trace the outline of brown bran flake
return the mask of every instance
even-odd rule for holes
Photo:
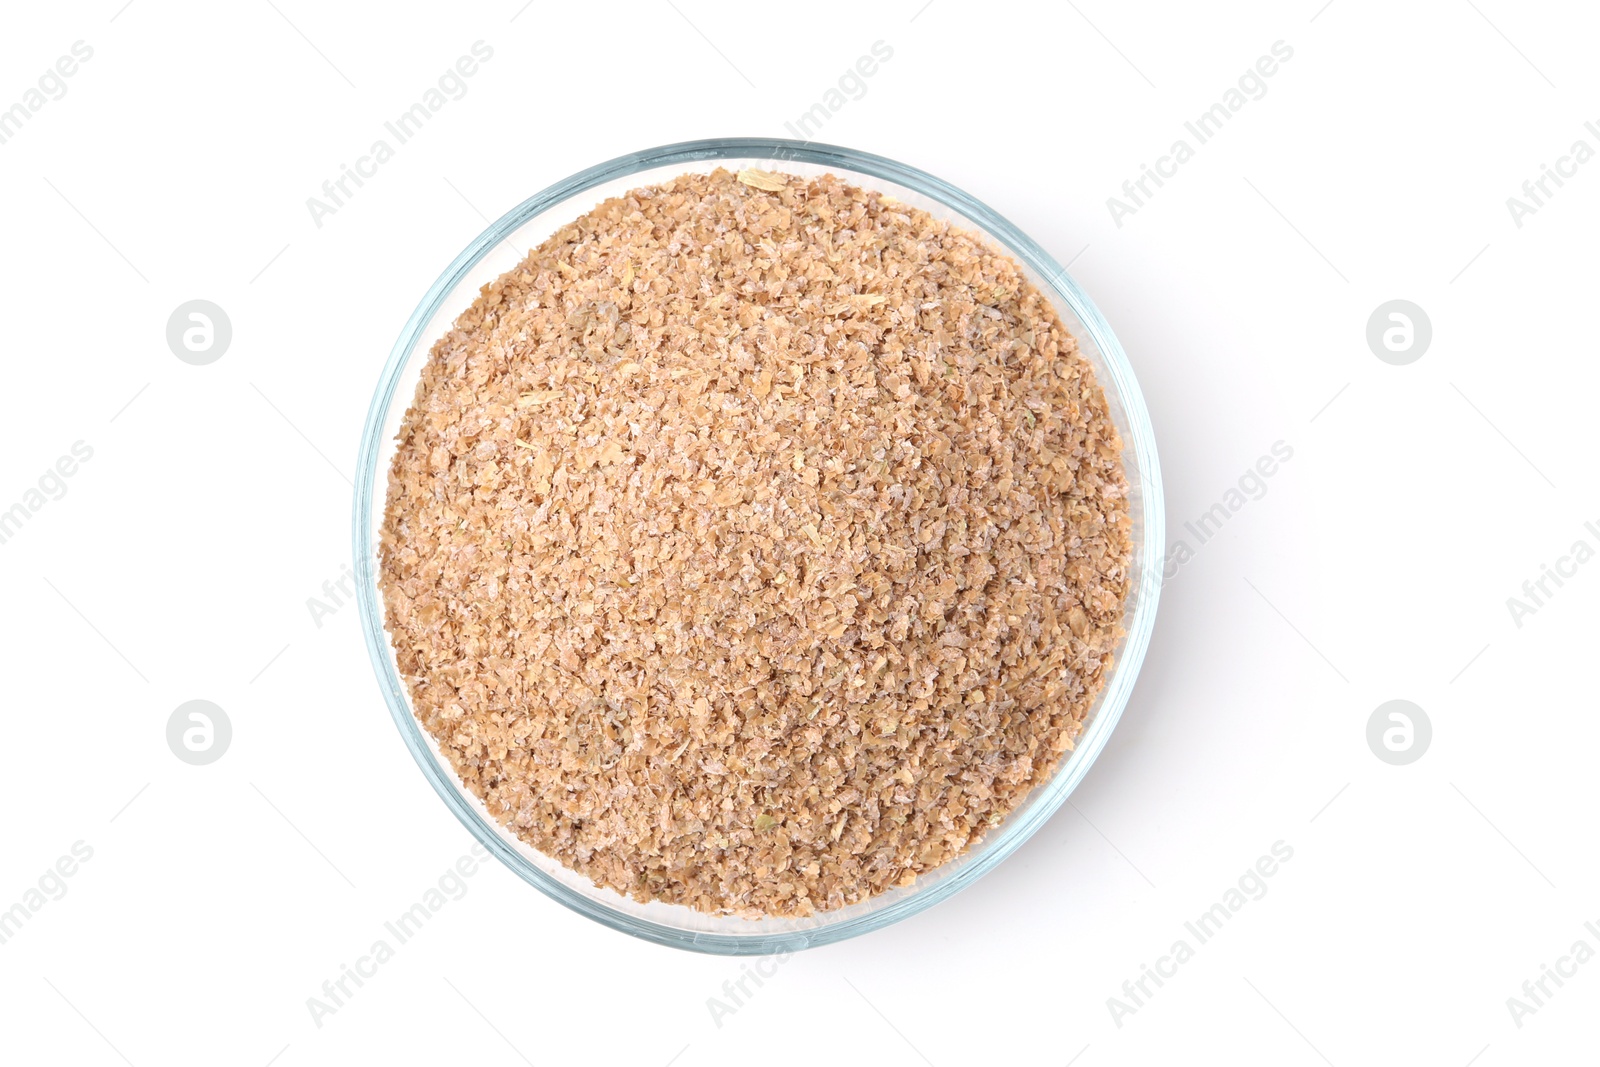
[[[393,456],[379,556],[387,626],[418,717],[467,787],[521,840],[606,887],[711,913],[801,915],[860,902],[949,861],[1007,815],[1071,750],[1108,670],[1129,585],[1130,528],[1119,440],[1100,387],[1049,303],[1011,259],[927,213],[835,178],[717,170],[631,191],[567,225],[489,286],[431,351]]]

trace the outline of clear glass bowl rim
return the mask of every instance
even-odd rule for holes
[[[671,144],[617,157],[579,172],[529,197],[487,228],[450,263],[408,318],[384,367],[363,427],[354,495],[353,538],[358,610],[369,655],[392,717],[409,751],[439,796],[473,836],[512,871],[557,902],[608,927],[658,944],[721,955],[768,955],[836,942],[890,925],[950,898],[999,865],[1059,809],[1099,755],[1128,702],[1153,630],[1161,582],[1161,553],[1165,544],[1163,497],[1153,427],[1131,366],[1113,331],[1092,301],[1043,248],[987,205],[943,180],[895,160],[843,147],[784,139],[721,138]],[[1100,386],[1114,392],[1127,422],[1124,458],[1134,462],[1142,506],[1142,533],[1131,562],[1138,579],[1138,597],[1124,623],[1127,635],[1092,717],[1073,752],[973,860],[956,873],[884,907],[853,918],[797,932],[734,934],[682,930],[620,912],[553,879],[510,847],[491,824],[469,805],[460,785],[436,759],[412,710],[387,639],[374,565],[373,508],[381,509],[387,472],[378,468],[384,442],[381,438],[401,378],[425,329],[449,294],[483,258],[530,219],[584,191],[640,171],[729,159],[767,159],[842,168],[891,182],[932,199],[974,222],[1029,268],[1077,315],[1102,357],[1111,379]]]

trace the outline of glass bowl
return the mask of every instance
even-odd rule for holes
[[[708,953],[753,956],[787,952],[843,940],[890,924],[944,901],[991,870],[1038,830],[1064,802],[1100,753],[1128,700],[1154,625],[1165,536],[1162,494],[1153,432],[1141,393],[1120,344],[1097,308],[1048,253],[995,211],[940,179],[890,159],[832,146],[790,140],[739,138],[680,143],[631,154],[591,167],[532,196],[490,226],[450,263],[407,320],[382,372],[363,428],[354,504],[353,542],[359,613],[372,664],[396,726],[427,780],[459,820],[500,862],[553,899],[606,926],[661,944]],[[1124,444],[1123,458],[1130,489],[1133,550],[1123,636],[1107,679],[1074,751],[998,825],[965,852],[912,882],[854,905],[801,918],[710,916],[678,904],[641,903],[593,882],[533,849],[499,824],[460,782],[433,739],[417,722],[383,622],[376,551],[396,433],[433,344],[477,296],[481,287],[513,266],[535,245],[606,198],[689,171],[708,172],[718,167],[734,170],[751,167],[811,175],[832,172],[855,185],[889,194],[986,238],[1020,262],[1035,285],[1050,298],[1094,370]]]

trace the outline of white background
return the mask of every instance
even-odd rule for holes
[[[81,1064],[596,1063],[1035,1063],[1506,1064],[1594,1062],[1600,961],[1589,963],[1518,1027],[1505,1002],[1600,922],[1593,668],[1600,561],[1585,566],[1518,627],[1505,602],[1600,520],[1594,465],[1597,160],[1516,227],[1505,202],[1600,119],[1593,8],[1489,0],[1076,4],[646,2],[315,5],[302,0],[11,5],[0,42],[0,108],[14,104],[79,39],[94,55],[0,152],[6,342],[0,510],[17,502],[77,440],[94,455],[0,552],[0,625],[6,677],[0,908],[10,907],[78,840],[94,854],[0,951],[0,1059]],[[387,350],[421,294],[455,253],[513,203],[585,166],[645,146],[716,135],[780,135],[881,39],[894,55],[816,136],[919,165],[987,201],[1067,262],[1125,342],[1157,427],[1173,539],[1280,439],[1295,456],[1167,585],[1148,662],[1120,728],[1068,808],[994,874],[948,903],[880,933],[797,956],[720,1027],[706,1005],[744,965],[639,943],[569,913],[495,865],[319,1028],[305,1004],[472,844],[411,763],[379,697],[351,607],[315,623],[306,605],[348,562],[350,484],[361,421]],[[319,229],[304,204],[480,38],[495,50],[468,88]],[[1294,58],[1136,214],[1115,225],[1105,204],[1280,39]],[[1106,1005],[1280,839],[1295,850],[1267,887],[1120,1027]],[[168,314],[195,297],[221,304],[233,322],[232,347],[212,366],[182,364],[164,341]],[[166,748],[167,717],[195,697],[225,708],[235,737],[218,763],[188,767]],[[1366,747],[1368,715],[1394,697],[1423,706],[1435,735],[1419,762],[1390,767]],[[1433,345],[1408,367],[1380,363],[1364,340],[1371,311],[1397,297],[1427,310]]]

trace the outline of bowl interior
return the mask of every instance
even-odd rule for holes
[[[828,943],[885,925],[949,897],[996,865],[1049,818],[1089,769],[1127,701],[1153,626],[1164,537],[1161,493],[1152,432],[1137,384],[1115,337],[1091,302],[1044,251],[993,211],[938,179],[889,160],[828,146],[773,140],[728,140],[668,146],[601,164],[537,194],[492,225],[451,264],[408,320],[386,366],[365,425],[357,479],[354,534],[359,609],[368,648],[394,720],[422,771],[455,814],[489,850],[527,881],[562,903],[616,929],[676,947],[731,954],[766,954]],[[809,175],[831,172],[860,187],[882,191],[985,238],[1020,261],[1034,285],[1049,297],[1095,372],[1123,441],[1134,545],[1123,638],[1076,749],[997,826],[965,853],[912,883],[852,906],[799,918],[709,916],[679,904],[641,903],[594,883],[520,841],[463,788],[432,737],[416,722],[383,622],[376,553],[395,438],[433,344],[478,295],[480,287],[511,268],[554,231],[613,195],[692,171],[717,169],[753,167]]]

